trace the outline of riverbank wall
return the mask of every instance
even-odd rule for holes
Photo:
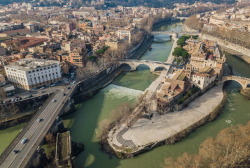
[[[101,89],[105,87],[111,83],[116,77],[118,77],[123,70],[121,69],[119,64],[114,63],[109,65],[90,77],[80,82],[75,92],[76,93],[73,97],[75,104],[79,103],[92,97]],[[151,45],[154,37],[150,35],[147,35],[140,44],[140,46],[136,46],[136,49],[132,49],[135,51],[129,53],[131,54],[127,57],[130,59],[139,59],[148,49]]]
[[[221,46],[222,50],[227,52],[231,54],[233,54],[240,58],[249,64],[250,64],[250,49],[244,47],[222,39],[206,34],[202,33],[201,38],[202,39],[210,40],[215,41]]]
[[[181,21],[182,20],[173,17],[172,18],[167,20],[158,22],[153,25],[152,30],[156,29],[166,24],[176,23]]]
[[[0,125],[0,130],[5,129],[9,127],[15,126],[15,125],[23,123],[28,121],[32,118],[33,114],[37,111],[35,110],[27,113],[14,116],[10,117],[12,118],[7,118],[6,120],[1,122]]]
[[[6,104],[1,104],[0,108],[5,112],[1,115],[5,115],[3,114],[6,113],[6,117],[1,117],[4,119],[0,119],[0,130],[3,129],[25,122],[29,121],[36,112],[39,107],[41,107],[48,98],[49,96],[47,93],[46,95],[42,95],[37,97],[33,97],[26,99],[21,100],[21,101],[5,103]],[[8,114],[11,112],[13,115]]]
[[[224,106],[226,101],[226,93],[227,92],[223,91],[223,99],[219,101],[216,107],[206,116],[189,127],[177,133],[171,137],[165,140],[165,143],[163,140],[163,144],[172,144],[177,142],[181,140],[189,134],[194,131],[201,126],[207,123],[208,122],[212,121],[218,117],[219,113]]]
[[[106,68],[105,68],[89,78],[84,80],[80,82],[76,89],[75,93],[77,93],[72,97],[74,100],[75,104],[81,103],[83,101],[88,99],[92,97],[101,89],[105,87],[113,81],[122,71],[120,68],[121,67],[117,64],[113,64]]]
[[[242,89],[241,88],[240,93],[245,96],[250,100],[250,88],[245,88],[247,89]]]
[[[133,59],[137,59],[141,58],[151,45],[153,43],[154,37],[155,36],[150,35],[146,35],[146,36],[143,40],[140,46],[141,47],[139,47],[126,58]]]

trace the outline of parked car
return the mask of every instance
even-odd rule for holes
[[[49,86],[53,87],[55,86],[55,83],[54,83]]]
[[[76,82],[77,81],[73,81],[72,83],[71,81],[71,84],[75,84]]]

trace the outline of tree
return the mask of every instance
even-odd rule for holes
[[[193,155],[186,153],[176,159],[172,158],[167,158],[165,161],[166,168],[211,168],[209,167],[216,168],[227,168],[232,167],[230,168],[250,167],[250,162],[248,159],[250,156],[250,122],[244,126],[240,125],[231,127],[224,129],[218,134],[216,138],[208,138],[200,145],[199,154]]]
[[[189,53],[184,49],[180,47],[176,47],[174,50],[173,55],[177,57],[182,57],[182,60],[184,60],[188,59],[189,55]]]
[[[64,74],[68,74],[70,66],[69,64],[65,62],[62,66],[62,71]]]
[[[186,40],[190,38],[190,36],[184,36],[180,37],[177,41],[177,45],[181,46],[182,47],[186,44]]]
[[[0,87],[0,97],[1,99],[5,99],[6,98],[6,94],[3,88],[4,87]]]

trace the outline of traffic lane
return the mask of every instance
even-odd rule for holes
[[[31,137],[37,129],[38,127],[42,122],[41,123],[36,121],[35,119],[34,123],[33,123],[31,128],[29,128],[29,129],[25,134],[22,139]],[[14,149],[20,150],[20,152],[16,154],[15,155],[12,151],[11,154],[10,159],[8,156],[6,161],[13,161],[19,154],[20,156],[23,149],[26,144],[22,144],[19,142],[15,147]],[[54,108],[54,104],[51,102],[41,113],[38,118],[40,118],[44,117],[44,113],[48,114],[48,112],[52,112],[50,111]],[[56,94],[54,98],[54,99],[58,99],[60,95],[58,94]],[[9,167],[8,163],[4,165],[4,167],[8,166]],[[9,164],[11,164],[10,162]],[[2,168],[2,165],[1,166]]]
[[[64,89],[60,89],[61,92],[59,95],[60,97],[58,98],[60,99],[64,97],[63,95],[60,95],[61,94],[65,91]],[[57,107],[58,107],[57,110],[59,108],[60,104],[65,100],[63,99],[60,101],[59,101]],[[71,92],[72,90],[67,91],[67,89],[65,93],[67,93],[67,94]],[[52,104],[54,108],[54,104],[52,102]],[[32,141],[33,140],[30,140],[30,144]],[[50,113],[48,110],[48,115]],[[73,87],[74,89],[75,84]],[[47,108],[49,107],[45,107]],[[48,122],[50,122],[49,120]],[[49,105],[48,104],[48,106],[49,106]],[[46,110],[47,110],[48,109],[46,109]],[[52,112],[52,114],[53,114],[53,113]],[[39,132],[40,132],[40,131],[39,130]],[[19,145],[19,144],[18,143],[18,145]],[[14,156],[15,156],[15,155],[14,154]]]
[[[56,104],[57,106],[55,110],[54,105],[52,105],[53,109],[52,107],[50,111],[47,111],[47,112],[44,117],[46,121],[41,125],[40,125],[34,133],[34,134],[30,136],[30,141],[25,144],[23,145],[25,145],[22,151],[22,155],[19,155],[11,165],[11,168],[14,167],[12,168],[20,167],[23,162],[23,161],[30,152],[31,148],[34,147],[35,144],[40,136],[46,128],[46,126],[50,123],[52,118],[50,114],[54,114],[51,112],[58,110],[60,105],[64,99],[61,99],[63,97],[62,92],[59,98],[58,96],[59,100],[60,99]]]

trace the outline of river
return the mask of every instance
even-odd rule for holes
[[[160,168],[164,162],[164,158],[169,157],[176,157],[181,155],[185,152],[192,153],[197,153],[200,143],[207,138],[216,136],[221,129],[237,124],[244,124],[250,120],[250,102],[243,96],[239,92],[240,85],[235,82],[230,82],[225,86],[228,96],[228,100],[217,119],[204,125],[196,130],[181,141],[173,145],[162,146],[130,159],[120,160],[114,157],[110,157],[105,153],[101,151],[96,136],[98,132],[100,123],[111,119],[113,111],[123,104],[129,104],[132,106],[136,101],[136,100],[157,76],[153,74],[146,68],[142,66],[136,71],[132,72],[124,72],[120,75],[109,85],[105,88],[101,90],[92,98],[77,105],[77,111],[63,118],[65,125],[71,132],[72,140],[78,142],[85,144],[85,151],[78,155],[74,161],[77,168]],[[152,43],[152,51],[147,51],[141,59],[164,61],[167,59],[172,46],[172,41],[161,43]],[[250,77],[250,67],[246,63],[235,57],[228,55],[227,58],[227,63],[233,67],[234,74]],[[3,135],[5,142],[10,142],[16,135],[23,125],[19,125],[8,129],[0,131],[1,144],[0,145],[0,152],[5,148],[7,143],[2,144]],[[175,23],[173,24],[166,24],[156,29],[159,31],[181,31],[182,23]],[[6,135],[8,135],[7,139],[5,139]]]
[[[163,146],[154,149],[131,159],[120,160],[113,157],[112,158],[100,150],[100,147],[95,137],[100,122],[109,118],[114,110],[124,103],[129,103],[133,104],[138,96],[145,90],[156,77],[156,76],[143,67],[140,67],[138,71],[132,72],[124,72],[107,87],[103,89],[91,99],[80,104],[77,111],[65,118],[65,122],[70,130],[73,141],[81,142],[85,144],[85,151],[80,154],[75,160],[75,164],[80,168],[84,167],[93,168],[159,168],[164,162],[164,158],[169,157],[176,157],[181,155],[185,152],[193,153],[197,153],[200,143],[208,137],[214,137],[222,129],[237,124],[243,124],[250,120],[250,112],[246,109],[250,108],[249,101],[244,98],[239,92],[240,85],[235,82],[228,83],[225,88],[228,94],[228,100],[220,115],[216,120],[201,127],[181,141],[173,145]],[[152,43],[152,51],[147,51],[141,59],[161,61],[166,61],[172,46],[172,42],[170,41],[163,43]],[[250,77],[250,68],[242,61],[232,56],[228,56],[228,64],[233,66],[233,70],[235,74]],[[176,23],[174,24],[167,24],[157,28],[157,31],[181,31],[182,23]],[[166,38],[164,35],[162,38]]]

